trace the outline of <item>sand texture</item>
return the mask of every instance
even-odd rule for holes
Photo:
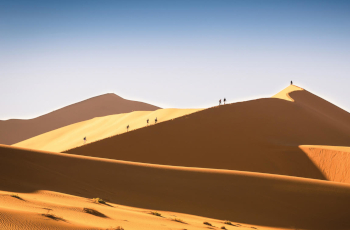
[[[87,143],[95,142],[95,141],[119,134],[127,132],[127,127],[129,124],[129,131],[148,126],[146,120],[149,119],[149,125],[153,125],[157,117],[158,123],[195,112],[200,111],[200,109],[160,109],[155,111],[139,111],[128,113],[107,116],[94,118],[89,120],[77,123],[57,129],[37,136],[15,144],[14,146],[47,151],[61,152],[70,149],[84,145],[83,137],[87,137]]]
[[[326,146],[322,146],[302,145],[300,147],[320,170],[327,180],[328,180],[350,184],[350,147]]]
[[[350,185],[333,182],[303,178],[230,170],[221,170],[154,165],[95,158],[58,153],[32,151],[6,146],[0,146],[0,190],[15,193],[33,193],[39,190],[46,190],[88,198],[99,197],[110,202],[112,207],[116,204],[135,207],[150,210],[169,211],[213,218],[221,221],[228,220],[245,225],[263,226],[280,228],[303,229],[350,229],[350,221],[348,211],[350,204]],[[69,214],[70,210],[82,209],[83,205],[73,205],[65,211],[57,211],[42,197],[41,203],[46,205],[61,218],[69,220],[69,224],[82,224],[78,220],[74,223]],[[187,224],[174,229],[193,229],[191,225]],[[38,209],[34,212],[38,215],[43,212],[42,205],[38,205]],[[99,208],[99,212],[109,214],[105,210]],[[11,209],[11,203],[7,206],[1,209]],[[45,220],[52,223],[56,224],[55,220]],[[55,206],[60,206],[62,202],[56,202]],[[88,207],[97,208],[95,206],[83,204]],[[183,220],[191,222],[182,216]],[[237,229],[229,226],[228,229]],[[76,202],[81,201],[77,197]],[[118,225],[120,220],[116,218]]]
[[[36,118],[27,120],[13,119],[4,121],[0,119],[0,143],[3,144],[11,145],[30,138],[68,125],[98,117],[135,111],[153,111],[159,109],[158,107],[141,102],[126,100],[114,94],[109,93],[82,101],[62,108]]]

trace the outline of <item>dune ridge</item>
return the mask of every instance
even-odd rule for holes
[[[291,85],[289,86],[283,90],[271,97],[273,98],[277,98],[282,99],[293,102],[295,101],[290,95],[290,93],[297,91],[300,91],[304,90],[304,89],[295,85]]]
[[[299,99],[294,102],[273,98],[260,99],[214,107],[146,128],[105,139],[67,151],[68,153],[113,159],[156,164],[208,168],[225,169],[286,175],[318,179],[327,179],[313,161],[300,149],[298,145],[321,145],[350,146],[350,128],[343,123],[350,124],[350,114],[305,90],[299,90],[289,93],[294,97]],[[343,118],[341,123],[333,121],[338,118]],[[317,111],[311,106],[321,106]],[[287,88],[294,90],[295,86]],[[328,117],[332,112],[332,118]]]
[[[35,118],[26,120],[17,119],[5,120],[0,120],[0,143],[10,145],[14,144],[33,137],[68,125],[98,117],[135,111],[153,111],[161,108],[146,103],[135,101],[127,100],[112,93],[109,93],[91,98],[65,107]]]
[[[113,203],[146,209],[165,210],[184,213],[223,220],[227,219],[236,222],[272,227],[312,229],[350,229],[350,220],[347,215],[347,211],[350,204],[350,186],[345,184],[311,179],[240,171],[166,166],[121,161],[58,153],[31,151],[22,148],[0,145],[0,190],[25,193],[41,190],[46,190],[85,197],[100,197]]]
[[[160,109],[153,111],[139,111],[128,113],[99,117],[60,128],[34,137],[12,145],[14,146],[47,151],[61,152],[84,145],[83,138],[87,136],[87,142],[92,143],[96,141],[127,132],[126,126],[130,126],[129,131],[148,126],[145,120],[149,119],[149,125],[153,125],[157,117],[158,123],[202,110],[200,109]]]

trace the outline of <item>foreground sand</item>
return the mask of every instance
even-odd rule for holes
[[[158,123],[202,110],[200,109],[160,109],[155,111],[139,111],[128,113],[99,117],[60,128],[40,135],[15,144],[14,146],[47,151],[61,152],[73,148],[78,147],[83,145],[83,138],[87,137],[88,144],[95,141],[119,134],[127,132],[126,128],[129,124],[130,128],[129,131],[147,126],[146,120],[149,119],[149,125],[154,124],[155,117],[158,119]]]
[[[119,226],[127,230],[136,229],[149,230],[182,229],[208,229],[208,225],[204,225],[203,222],[208,222],[214,226],[220,228],[225,225],[226,229],[252,230],[253,228],[262,230],[271,228],[250,225],[231,222],[234,226],[224,224],[223,220],[214,219],[186,214],[166,211],[162,211],[143,209],[115,204],[109,202],[105,205],[96,203],[90,199],[66,194],[48,191],[38,191],[30,193],[13,193],[0,191],[0,228],[3,229],[66,229],[115,229]],[[42,214],[50,214],[60,218],[55,220]],[[172,220],[175,218],[180,219],[187,223],[180,223]],[[162,217],[151,215],[151,212],[158,212]],[[19,197],[11,197],[14,195]]]
[[[27,139],[68,125],[98,117],[135,111],[153,111],[161,108],[146,103],[128,100],[111,93],[102,95],[98,96],[64,107],[44,115],[32,119],[24,120],[18,119],[4,120],[6,121],[0,120],[0,144],[4,144],[11,145]]]
[[[88,198],[99,197],[111,202],[113,206],[116,204],[130,206],[150,210],[169,211],[213,218],[220,220],[229,220],[243,224],[295,229],[350,229],[350,221],[348,213],[350,205],[350,186],[346,184],[312,179],[230,170],[221,170],[179,167],[145,164],[58,153],[32,151],[6,146],[0,146],[0,190],[10,193],[31,193],[41,190],[53,191]],[[176,229],[192,229],[192,225],[177,225]],[[62,213],[56,212],[63,218],[71,218]],[[81,206],[72,205],[73,210],[81,209]],[[38,209],[36,216],[41,214],[43,209]],[[38,219],[43,221],[57,223],[52,220]],[[214,226],[220,225],[215,221]],[[180,216],[186,221],[185,216]]]

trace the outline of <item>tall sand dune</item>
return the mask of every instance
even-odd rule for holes
[[[146,120],[149,119],[149,125],[155,124],[155,118],[157,118],[158,122],[162,122],[168,120],[195,112],[200,111],[200,109],[160,109],[155,111],[140,111],[94,118],[89,120],[77,123],[54,130],[34,137],[15,144],[14,146],[47,151],[62,152],[62,151],[78,147],[84,144],[83,138],[87,136],[87,143],[95,142],[95,141],[126,132],[129,124],[129,130],[132,130],[147,126]]]
[[[88,99],[62,108],[52,112],[33,119],[26,120],[14,119],[4,121],[0,119],[0,143],[10,145],[14,144],[49,131],[53,130],[75,123],[91,119],[95,117],[98,117],[135,111],[154,111],[160,108],[158,107],[141,102],[126,100],[114,94],[110,93]]]
[[[350,184],[350,147],[327,146],[307,145],[303,145],[299,147],[307,154],[307,155],[314,164],[319,168],[322,173],[328,180]]]
[[[139,208],[178,212],[212,218],[262,226],[296,229],[334,230],[350,228],[350,220],[348,216],[348,210],[350,206],[350,185],[333,182],[303,178],[248,172],[167,166],[136,163],[58,153],[32,151],[3,145],[0,148],[0,190],[15,193],[32,193],[39,190],[46,190],[89,198],[99,197],[116,204],[125,205]],[[182,225],[182,229],[191,229],[191,225]],[[239,228],[227,226],[228,229],[239,229]]]
[[[137,162],[182,166],[236,170],[277,174],[320,179],[327,178],[308,156],[300,149],[298,145],[321,145],[350,146],[350,114],[326,101],[299,87],[290,86],[283,92],[294,98],[294,102],[283,98],[267,98],[219,106],[211,108],[145,128],[108,138],[67,151],[73,154],[84,155]]]

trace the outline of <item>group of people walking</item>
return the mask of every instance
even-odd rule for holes
[[[87,141],[87,138],[85,137],[83,139],[85,145]],[[127,133],[130,127],[130,125],[127,125],[126,130],[127,128]],[[158,121],[157,116],[155,119],[155,125]],[[147,123],[147,127],[149,124],[149,119],[147,119],[147,122],[146,120]]]
[[[226,102],[226,98],[224,98],[223,101],[224,105]],[[220,98],[219,103],[220,106],[222,102],[222,101]]]
[[[149,124],[149,119],[147,119],[146,121],[147,123],[147,127]],[[156,124],[158,120],[157,121],[157,116],[155,119],[155,124]],[[127,128],[127,131],[128,133],[129,125],[125,128]]]

